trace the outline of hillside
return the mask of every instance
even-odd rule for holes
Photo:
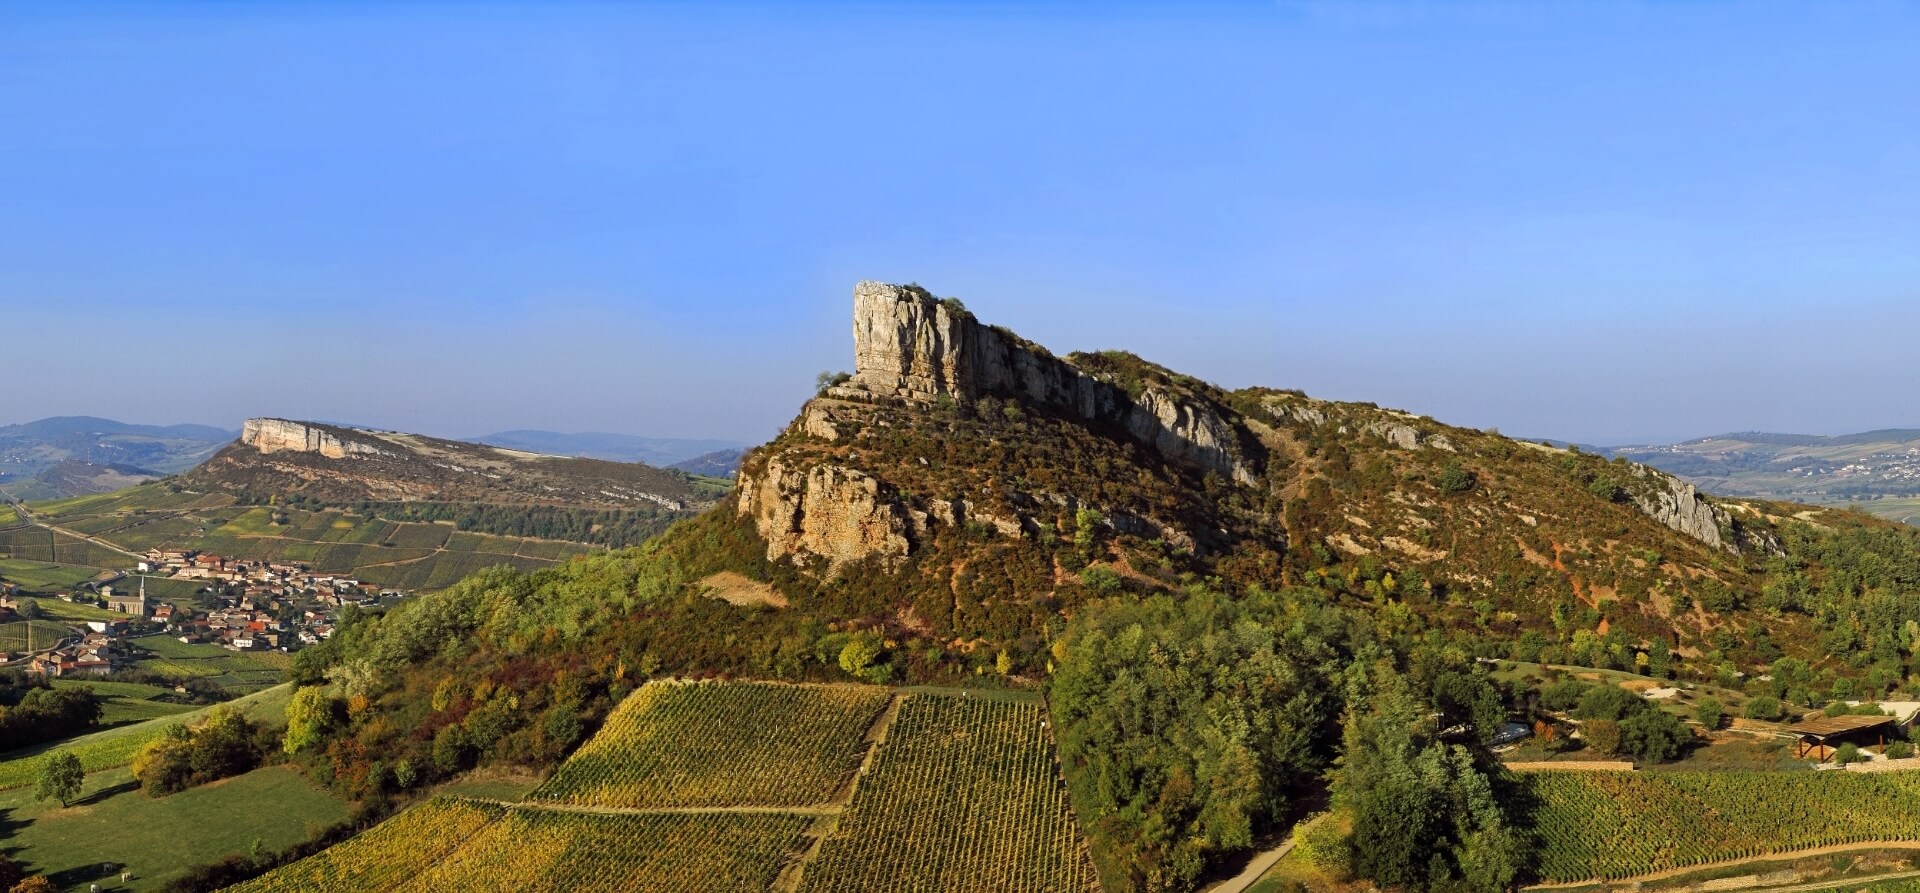
[[[257,496],[298,497],[333,505],[367,502],[473,503],[621,510],[643,508],[682,511],[710,504],[718,494],[716,488],[700,485],[687,475],[642,464],[546,455],[426,436],[275,419],[249,419],[239,439],[181,478],[183,486]]]
[[[779,437],[746,456],[731,495],[636,549],[593,555],[526,575],[497,567],[353,624],[299,655],[295,672],[337,716],[304,759],[346,797],[383,791],[382,769],[403,760],[420,790],[476,767],[554,768],[593,727],[616,728],[615,705],[647,682],[678,675],[1045,690],[1059,769],[1105,891],[1194,891],[1332,792],[1356,875],[1410,890],[1485,890],[1542,877],[1528,859],[1532,815],[1483,747],[1509,719],[1562,723],[1566,687],[1490,669],[1499,660],[1617,671],[1741,692],[1766,722],[1841,697],[1882,698],[1920,671],[1920,607],[1901,595],[1920,584],[1920,531],[1846,511],[1711,497],[1654,468],[1447,425],[1410,413],[1262,388],[1228,391],[1120,352],[1058,356],[917,287],[861,283],[854,294],[855,371],[828,383]],[[1662,763],[1697,745],[1680,718],[1614,686],[1591,698],[1577,685],[1571,699],[1621,727],[1620,741],[1593,749]],[[952,821],[925,833],[939,847],[973,826]],[[849,870],[871,873],[896,862],[869,856]]]
[[[1755,497],[1833,506],[1857,506],[1860,510],[1904,523],[1920,523],[1920,429],[1888,429],[1836,437],[1748,432],[1708,437],[1671,445],[1614,447],[1606,452],[1662,469],[1684,478],[1713,493],[1736,497]]]
[[[156,426],[136,425],[92,417],[54,417],[30,423],[0,426],[0,490],[21,499],[53,499],[101,492],[184,470],[198,464],[235,437],[235,432],[197,425]]]

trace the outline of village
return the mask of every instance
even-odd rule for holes
[[[0,654],[0,665],[50,677],[100,677],[122,670],[137,659],[138,639],[162,635],[185,644],[216,645],[233,652],[292,651],[322,642],[332,634],[343,607],[371,608],[412,594],[352,578],[318,573],[304,564],[230,558],[205,551],[149,550],[128,570],[109,570],[55,597],[63,601],[95,605],[121,617],[89,620],[72,627],[65,639],[43,643],[27,638],[21,650]],[[34,621],[37,608],[16,584],[0,582],[0,622]],[[148,592],[147,581],[177,581],[166,589],[180,592],[179,580],[194,584],[192,598],[163,598]]]

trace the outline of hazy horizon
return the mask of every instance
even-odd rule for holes
[[[1223,3],[1024,8],[1000,3],[476,7],[164,4],[13,3],[0,13],[0,316],[8,381],[0,425],[65,414],[234,428],[248,415],[332,419],[449,437],[518,428],[760,442],[792,418],[820,370],[851,368],[850,289],[859,278],[917,282],[1061,353],[1116,347],[1229,387],[1265,385],[1416,411],[1453,424],[1601,445],[1669,442],[1733,431],[1839,434],[1919,424],[1905,339],[1919,328],[1920,122],[1897,113],[1919,72],[1920,9],[1888,4]]]

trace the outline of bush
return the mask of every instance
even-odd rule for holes
[[[1777,699],[1770,697],[1757,697],[1747,702],[1742,714],[1746,719],[1773,721],[1780,719],[1784,714],[1783,707]]]
[[[1896,741],[1886,746],[1886,756],[1890,759],[1905,759],[1914,756],[1914,745],[1905,741]]]
[[[1841,765],[1845,765],[1861,761],[1865,759],[1857,746],[1852,743],[1844,743],[1833,752],[1832,762]]]
[[[1621,753],[1622,741],[1621,724],[1614,720],[1598,719],[1587,721],[1581,728],[1582,737],[1592,749],[1602,753],[1617,755]]]
[[[1292,840],[1295,852],[1331,880],[1344,881],[1350,878],[1352,873],[1353,856],[1350,842],[1333,815],[1322,813],[1308,818],[1296,825],[1292,833]]]
[[[1472,473],[1464,469],[1457,460],[1452,460],[1445,465],[1435,478],[1434,484],[1442,493],[1453,494],[1465,492],[1473,488],[1477,479]]]
[[[1697,702],[1693,709],[1693,716],[1701,725],[1710,730],[1719,729],[1724,720],[1722,705],[1716,698],[1706,697]]]

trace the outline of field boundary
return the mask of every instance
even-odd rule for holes
[[[1864,841],[1776,852],[1713,862],[1704,862],[1689,866],[1620,878],[1593,878],[1575,881],[1543,883],[1524,886],[1522,890],[1564,890],[1606,885],[1626,885],[1673,879],[1691,874],[1738,867],[1743,865],[1873,850],[1920,850],[1920,841],[1905,840]],[[1823,889],[1834,886],[1845,886],[1854,882],[1849,880],[1819,884],[1799,889]]]
[[[783,870],[770,888],[771,893],[797,893],[804,880],[806,868],[816,860],[824,844],[838,829],[840,817],[851,804],[860,782],[867,774],[884,744],[902,705],[912,694],[897,690],[871,724],[865,737],[867,747],[857,768],[832,801],[834,807],[831,813],[824,814],[803,834],[810,841],[797,855],[793,862]]]

